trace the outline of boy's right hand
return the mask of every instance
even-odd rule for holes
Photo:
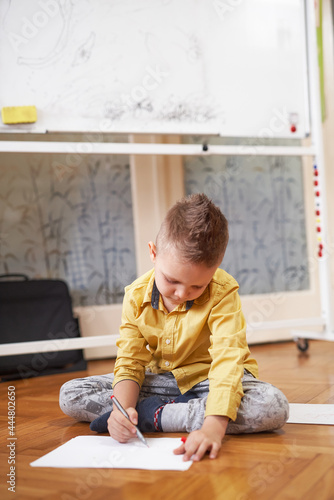
[[[132,438],[136,436],[136,430],[135,426],[138,422],[138,414],[135,408],[129,407],[131,408],[125,408],[130,418],[130,421],[118,410],[115,407],[112,411],[108,420],[108,430],[111,437],[121,443],[125,443]]]

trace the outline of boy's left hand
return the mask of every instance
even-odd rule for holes
[[[222,440],[225,434],[227,425],[229,420],[227,417],[221,416],[209,416],[205,418],[202,428],[199,430],[194,431],[190,433],[186,441],[181,446],[174,450],[174,454],[184,454],[183,461],[187,461],[191,459],[195,461],[200,461],[208,450],[210,453],[210,458],[212,459],[216,458],[221,447]]]

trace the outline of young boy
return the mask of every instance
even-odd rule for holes
[[[246,324],[241,308],[237,282],[223,270],[218,267],[223,259],[228,241],[228,223],[220,210],[203,194],[194,194],[176,203],[168,212],[159,231],[156,243],[149,242],[149,251],[154,268],[125,289],[117,357],[113,374],[78,379],[64,383],[60,393],[60,406],[66,414],[85,421],[93,421],[90,428],[99,432],[109,432],[112,437],[120,442],[126,442],[136,434],[134,423],[144,432],[190,432],[186,442],[173,452],[184,455],[184,460],[200,460],[206,452],[210,452],[210,458],[216,458],[225,433],[248,433],[274,430],[283,426],[288,418],[288,401],[280,391],[270,384],[259,381],[257,363],[251,356],[246,340]],[[112,391],[130,416],[130,422],[111,402]]]

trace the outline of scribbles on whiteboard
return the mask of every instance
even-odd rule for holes
[[[46,36],[49,41],[51,36],[51,38],[53,45],[50,50],[46,55],[35,56],[36,46],[34,45],[33,55],[24,57],[17,57],[17,65],[24,65],[31,68],[40,69],[58,62],[62,56],[64,51],[67,47],[72,17],[72,2],[64,2],[60,1],[58,6],[59,10],[60,22],[58,23],[58,29],[52,29],[50,35],[50,30],[42,31],[43,26],[40,26],[33,21],[28,19],[28,26],[27,28],[31,38],[36,38],[39,36],[44,38]],[[39,46],[42,51],[45,46],[45,44],[40,44]]]
[[[89,36],[87,40],[78,48],[75,54],[73,62],[73,66],[83,64],[87,62],[90,59],[95,42],[96,37],[94,32],[92,32]]]

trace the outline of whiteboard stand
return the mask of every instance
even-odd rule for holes
[[[267,322],[262,322],[261,329],[289,328],[300,350],[307,350],[308,344],[307,339],[334,341],[334,321],[332,309],[332,299],[330,259],[330,254],[328,240],[328,230],[325,175],[320,98],[320,92],[315,22],[314,0],[305,0],[306,35],[308,76],[311,120],[311,133],[312,145],[308,147],[268,146],[262,146],[255,152],[253,146],[241,145],[234,146],[222,145],[207,146],[195,144],[191,145],[181,144],[97,143],[91,142],[85,143],[18,141],[0,141],[0,152],[39,153],[66,153],[75,151],[79,154],[138,154],[167,155],[234,155],[238,156],[249,155],[298,156],[311,156],[316,167],[318,184],[315,189],[316,208],[319,212],[316,221],[316,227],[319,239],[318,244],[319,274],[321,309],[321,317]],[[53,350],[67,350],[71,348],[78,348],[115,345],[117,335],[75,339],[66,339],[66,345],[59,345]],[[43,348],[51,351],[53,341],[43,341],[43,346],[36,342],[30,345],[8,344],[4,354],[9,355],[38,352]],[[323,332],[294,330],[297,325],[309,326],[323,326]],[[6,345],[1,345],[2,350]]]
[[[324,322],[324,328],[322,332],[292,330],[292,334],[300,350],[306,351],[308,347],[308,339],[313,339],[330,341],[334,341],[334,324],[332,306],[331,269],[327,211],[326,188],[323,143],[319,75],[316,30],[315,9],[313,0],[306,0],[307,43],[308,73],[310,101],[311,125],[311,133],[312,145],[315,151],[314,160],[314,171],[317,184],[314,189],[315,197],[316,229],[318,233],[318,249],[320,293],[322,315]]]
[[[1,344],[1,355],[4,356],[25,354],[29,354],[49,352],[69,351],[75,349],[84,349],[94,347],[114,347],[119,336],[117,333],[112,335],[100,335],[87,337],[65,338],[46,340],[20,342]]]

